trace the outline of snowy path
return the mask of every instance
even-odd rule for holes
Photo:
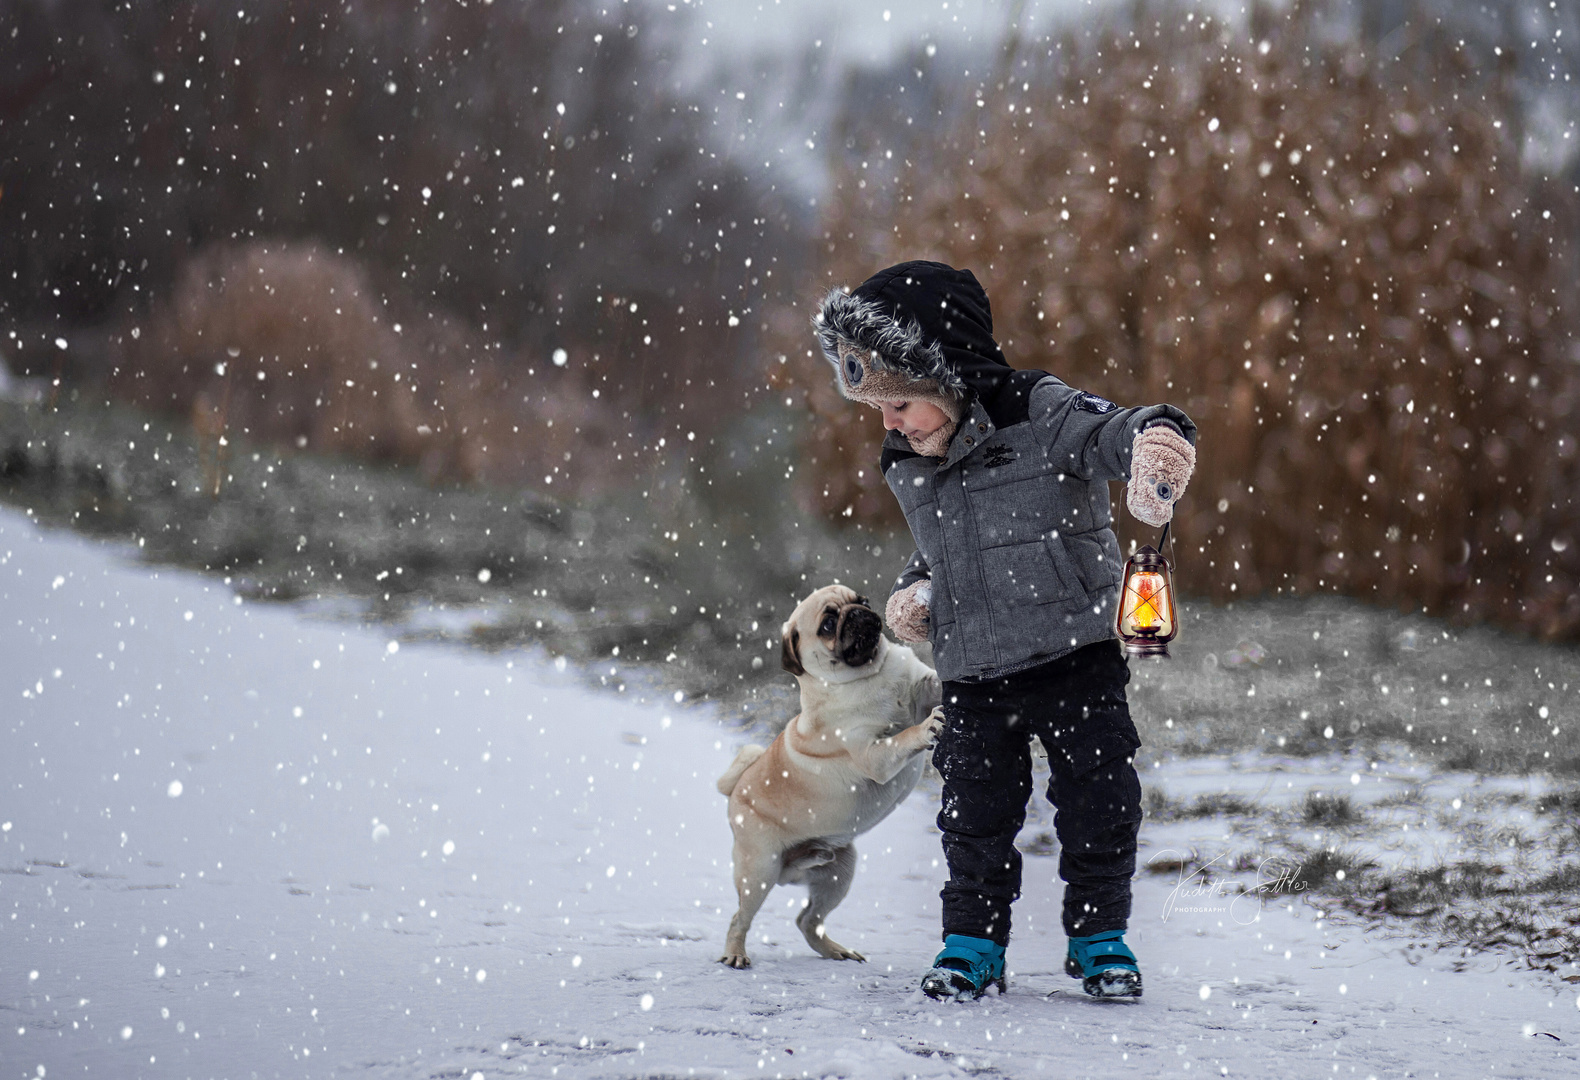
[[[832,922],[837,936],[872,960],[861,966],[813,958],[789,921],[800,890],[776,891],[754,933],[755,968],[740,974],[714,964],[732,904],[723,803],[711,785],[735,748],[705,714],[592,694],[540,663],[431,648],[391,649],[376,631],[306,620],[293,609],[240,603],[216,579],[137,565],[126,550],[40,530],[19,514],[0,510],[0,1077],[295,1077],[1012,1076],[1580,1076],[1580,1017],[1573,995],[1483,957],[1454,973],[1455,954],[1321,920],[1304,901],[1206,912],[1224,902],[1179,897],[1165,922],[1171,882],[1153,874],[1138,879],[1134,941],[1147,973],[1147,999],[1137,1006],[1090,1003],[1062,973],[1054,858],[1028,857],[1009,996],[965,1007],[920,1001],[911,988],[936,944],[937,852],[928,797],[919,793],[864,842],[861,875]]]

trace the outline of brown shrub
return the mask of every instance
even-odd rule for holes
[[[230,430],[266,441],[407,462],[417,456],[429,414],[415,398],[418,351],[385,314],[357,262],[312,244],[256,243],[212,248],[186,262],[169,297],[156,305],[147,325],[125,342],[125,356],[115,369],[113,387],[119,395],[148,407],[184,412],[200,402]]]
[[[1580,632],[1580,516],[1574,504],[1580,380],[1570,348],[1572,272],[1564,245],[1575,221],[1573,196],[1522,167],[1517,114],[1497,80],[1472,72],[1457,44],[1425,32],[1414,43],[1437,77],[1402,82],[1379,60],[1324,36],[1320,20],[1299,7],[1285,19],[1252,12],[1253,39],[1174,9],[1152,9],[1130,29],[1069,36],[1013,60],[1012,75],[984,88],[981,108],[967,108],[925,169],[856,139],[823,228],[834,280],[854,284],[889,261],[927,257],[974,269],[993,298],[997,336],[1016,365],[1043,368],[1122,403],[1174,401],[1201,425],[1200,467],[1176,519],[1182,586],[1221,600],[1249,592],[1336,590],[1468,619],[1490,618],[1550,635]],[[873,467],[881,432],[874,418],[840,399],[802,339],[787,349],[779,384],[802,384],[815,419],[806,453],[819,456],[805,492],[826,514],[895,515]]]
[[[200,442],[217,445],[220,435],[419,467],[431,480],[517,482],[574,474],[577,491],[595,490],[607,483],[617,446],[613,420],[590,385],[600,374],[584,357],[566,354],[564,365],[494,355],[475,329],[461,321],[389,302],[376,293],[359,262],[315,244],[255,243],[211,247],[186,263],[171,294],[155,303],[147,325],[120,336],[121,350],[111,380],[113,393],[145,407],[191,416]]]

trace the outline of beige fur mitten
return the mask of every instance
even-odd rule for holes
[[[930,580],[922,579],[891,595],[886,603],[885,620],[896,638],[903,643],[911,644],[929,641],[931,584]]]
[[[1195,448],[1184,436],[1171,428],[1160,424],[1138,432],[1133,443],[1131,478],[1127,486],[1126,505],[1132,515],[1144,524],[1159,527],[1171,520],[1173,506],[1183,494],[1194,469],[1196,458]]]

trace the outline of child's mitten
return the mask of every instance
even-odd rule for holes
[[[929,640],[931,581],[922,579],[891,595],[886,603],[885,620],[897,639],[905,643],[919,643]]]
[[[1184,436],[1169,426],[1158,424],[1138,432],[1133,443],[1131,478],[1127,488],[1126,504],[1133,517],[1155,528],[1171,520],[1173,505],[1182,495],[1192,474],[1196,459],[1195,448]]]

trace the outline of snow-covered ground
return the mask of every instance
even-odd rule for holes
[[[217,579],[138,564],[134,551],[40,529],[16,511],[0,510],[0,1077],[290,1077],[1089,1076],[1580,1076],[1580,1016],[1574,991],[1489,955],[1466,957],[1409,935],[1330,919],[1302,895],[1233,895],[1153,872],[1138,876],[1132,939],[1143,961],[1148,993],[1140,1005],[1089,1002],[1063,973],[1054,857],[1029,855],[1007,996],[969,1005],[929,1003],[912,990],[937,943],[938,851],[924,789],[861,843],[861,873],[830,926],[870,963],[837,963],[813,957],[790,922],[801,891],[777,890],[754,930],[755,967],[740,973],[715,964],[732,904],[724,804],[712,785],[736,747],[709,711],[585,689],[585,680],[534,659],[391,643],[386,632],[238,599]],[[1266,761],[1190,759],[1146,772],[1176,794],[1291,781]],[[1143,859],[1215,842],[1211,819],[1145,826]],[[1303,765],[1308,774],[1353,769],[1338,761]]]

